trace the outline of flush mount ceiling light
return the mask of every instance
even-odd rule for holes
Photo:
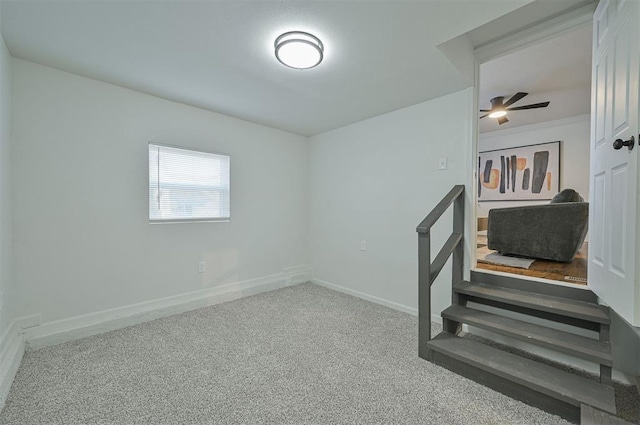
[[[286,66],[297,69],[307,69],[315,67],[322,61],[324,48],[322,42],[316,37],[309,33],[298,31],[294,31],[284,33],[276,38],[274,45],[276,59]]]

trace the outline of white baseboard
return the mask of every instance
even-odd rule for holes
[[[299,284],[310,280],[310,269],[306,265],[285,268],[283,272],[272,275],[225,285],[130,305],[41,324],[24,330],[24,335],[29,349],[35,349],[70,341],[184,312],[201,308],[249,296]]]
[[[316,284],[334,290],[381,305],[407,313],[414,316],[418,316],[418,309],[394,302],[375,296],[371,295],[338,285],[314,278],[310,280]]]
[[[0,338],[0,411],[4,406],[5,402],[12,384],[21,362],[25,349],[25,342],[22,334],[22,330],[17,320],[13,320]]]

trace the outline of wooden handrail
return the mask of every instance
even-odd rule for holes
[[[463,279],[464,233],[464,185],[456,185],[434,208],[417,227],[418,237],[418,300],[419,326],[419,357],[427,359],[428,355],[427,343],[431,338],[431,286],[445,265],[449,257],[453,254],[452,267],[452,286]],[[431,263],[431,246],[430,229],[450,206],[454,204],[453,215],[453,228],[451,234],[433,261]],[[449,322],[443,321],[443,327],[450,327]],[[452,290],[453,298],[457,295]]]
[[[430,229],[448,208],[464,191],[464,185],[455,185],[452,189],[433,209],[422,221],[417,227],[416,231],[419,233],[427,233]]]

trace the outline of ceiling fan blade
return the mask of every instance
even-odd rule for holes
[[[486,114],[481,116],[478,118],[481,119],[488,116],[490,114]]]
[[[506,116],[501,117],[497,118],[497,120],[499,124],[500,125],[501,125],[509,121]]]
[[[505,102],[503,106],[506,107],[507,107],[523,98],[524,97],[528,95],[528,93],[522,92],[518,92],[507,101]]]
[[[478,110],[481,112],[489,112],[492,110],[483,109]]]
[[[543,103],[539,103],[522,106],[510,108],[506,110],[510,111],[525,110],[529,109],[542,108],[546,107],[551,103],[549,102],[541,102]]]

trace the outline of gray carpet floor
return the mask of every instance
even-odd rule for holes
[[[417,357],[417,321],[415,317],[311,284],[303,284],[157,320],[84,339],[26,353],[0,417],[0,424],[415,424],[568,424],[561,419],[500,394]]]

